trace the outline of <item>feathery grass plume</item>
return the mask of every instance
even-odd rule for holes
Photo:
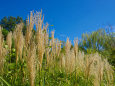
[[[44,37],[44,41],[45,53],[46,59],[47,61],[46,62],[48,67],[49,63],[49,54],[51,49],[49,47],[49,34],[48,27],[48,23],[45,24],[47,25],[43,25],[43,31]]]
[[[40,69],[42,66],[42,62],[45,49],[44,42],[44,34],[43,36],[42,31],[39,36],[36,37],[38,37],[38,41],[37,45],[38,49],[38,57],[40,64]]]
[[[103,80],[103,76],[104,72],[103,74],[104,70],[104,64],[103,60],[102,60],[100,55],[97,53],[93,54],[90,54],[90,58],[94,59],[93,60],[93,64],[92,62],[89,76],[93,75],[94,77],[94,82],[93,80],[94,86],[100,86]]]
[[[69,58],[69,69],[70,73],[74,71],[75,69],[75,59],[76,61],[75,57],[74,50],[72,49],[69,55],[70,55]]]
[[[23,25],[23,23],[21,23],[17,25],[15,30],[13,34],[14,34],[15,45],[16,53],[16,65],[20,56],[20,60],[22,57],[22,52],[24,43],[24,39],[22,31]]]
[[[84,52],[79,51],[78,53],[78,57],[76,58],[76,62],[77,72],[86,72],[84,71],[85,69],[85,63],[84,59],[85,57]]]
[[[90,74],[91,76],[92,74],[95,78],[94,79],[94,83],[93,81],[94,85],[95,86],[100,86],[103,80],[104,70],[104,61],[100,58],[102,57],[98,55],[100,54],[96,53],[94,54],[93,54],[92,58],[94,58],[94,63],[93,61],[92,68]],[[105,74],[105,76],[106,76],[106,75]]]
[[[55,42],[54,35],[54,31],[52,31],[51,34],[51,40],[52,38],[51,43],[52,51],[53,59],[54,61],[55,53]]]
[[[113,76],[114,72],[111,65],[108,63],[107,59],[104,59],[104,67],[106,71],[105,70],[106,77],[105,77],[107,81],[107,86],[111,86],[113,84],[114,78]]]
[[[54,31],[52,31],[51,34],[51,40],[49,41],[49,45],[51,49],[49,61],[52,66],[52,63],[54,67],[55,62],[54,64],[55,56],[55,42],[54,35]]]
[[[66,42],[65,49],[65,63],[66,71],[69,71],[69,62],[71,55],[70,54],[71,42],[70,42],[68,37]]]
[[[94,60],[92,69],[91,74],[92,75],[96,76],[95,77],[94,82],[94,86],[101,85],[103,79],[104,71],[104,61],[100,58],[102,57],[98,55],[100,54],[96,53],[92,55],[95,55],[93,56]]]
[[[32,35],[32,33],[34,22],[34,18],[32,10],[30,13],[30,19],[28,15],[28,18],[26,21],[27,25],[26,35],[25,36],[25,42],[26,40],[25,44],[26,42],[26,47],[28,47],[29,46]]]
[[[2,27],[0,25],[0,76],[3,72],[3,67],[5,60],[5,56],[7,53],[7,51],[3,46],[4,41],[2,33]]]
[[[46,23],[45,27],[43,24],[43,28],[44,38],[44,46],[46,46],[47,48],[49,39],[48,26],[50,24]]]
[[[60,42],[57,38],[55,45],[55,53],[58,58],[61,50],[61,40]]]
[[[3,52],[3,40],[2,29],[0,25],[0,73],[2,73],[3,69],[2,71],[4,61],[4,57],[2,56]]]
[[[49,47],[50,45],[49,49],[50,47],[50,51],[49,54],[50,52],[49,57],[49,65],[52,64],[53,64],[53,59],[52,46],[52,40],[49,41]]]
[[[100,61],[98,71],[99,75],[98,73],[99,80],[100,86],[102,81],[103,80],[104,70],[104,62],[102,61]]]
[[[57,38],[55,45],[55,53],[57,57],[58,52],[58,48],[59,42],[58,44],[58,40]]]
[[[42,9],[41,12],[37,12],[36,10],[36,13],[34,15],[34,21],[35,19],[34,23],[35,21],[36,31],[38,30],[40,32],[41,32],[43,24],[44,16],[42,16]],[[46,27],[47,29],[47,25],[48,25],[47,23]]]
[[[27,64],[29,73],[30,81],[31,86],[36,86],[34,84],[36,73],[36,67],[35,69],[36,65],[36,61],[35,63],[36,59],[35,60],[36,56],[36,49],[34,41],[32,40],[28,49],[27,54]]]
[[[61,41],[59,41],[58,44],[58,54],[57,52],[58,57],[59,57],[61,50]]]
[[[9,32],[6,39],[7,43],[9,49],[11,50],[12,44],[12,32]]]
[[[69,38],[67,38],[66,45],[65,44],[65,48],[66,56],[70,51],[71,45],[71,41],[70,43]]]
[[[74,49],[75,57],[78,55],[78,38],[74,40]]]
[[[2,58],[1,55],[2,57],[2,53],[3,41],[2,29],[0,25],[0,58]]]
[[[64,68],[66,72],[66,73],[72,73],[75,70],[75,54],[74,54],[74,50],[73,49],[70,52],[69,51],[67,55],[64,55],[62,54],[62,57],[61,57],[61,66],[62,66],[62,68]],[[67,55],[69,55],[67,56]]]
[[[110,65],[105,58],[104,61],[102,60],[101,56],[97,53],[94,54],[86,55],[86,57],[84,61],[85,65],[85,76],[88,78],[92,76],[93,74],[94,78],[94,83],[93,81],[94,85],[95,86],[99,86],[103,83],[104,83],[108,86],[112,86],[111,85],[113,81],[113,73],[114,73],[111,66]],[[107,82],[106,84],[104,81],[105,79]]]
[[[48,67],[50,60],[50,53],[51,49],[49,48],[47,48],[46,50],[46,54],[47,64]]]
[[[90,58],[93,57],[92,54],[90,55],[86,55],[86,56],[85,60],[86,58],[85,63],[86,63],[85,66],[86,66],[85,69],[85,73],[87,80],[89,78],[91,69],[92,63],[93,65],[94,58]]]
[[[35,19],[37,20],[34,22],[37,22],[36,25],[37,32],[36,33],[37,48],[38,57],[39,65],[40,70],[42,68],[42,64],[43,56],[45,51],[44,40],[44,36],[42,27],[43,23],[42,12],[40,13],[36,13]]]
[[[49,64],[50,58],[49,60],[50,56],[51,55],[49,55],[51,50],[49,46],[49,34],[47,32],[44,37],[44,43],[45,49],[45,53],[47,61],[47,65],[49,65]]]
[[[45,53],[47,61],[47,65],[48,65],[50,60],[49,61],[50,56],[49,58],[50,54],[49,56],[51,50],[49,46],[49,34],[47,34],[44,36],[45,40],[44,41],[45,45],[44,43],[45,49]]]
[[[22,62],[22,58],[23,50],[25,43],[24,45],[25,41],[23,34],[22,32],[20,36],[20,40],[21,46],[20,44],[19,53],[20,59]]]
[[[78,38],[74,40],[74,48],[75,60],[75,78],[76,76],[75,80],[77,78],[77,74],[76,67],[76,62],[78,55]]]
[[[60,66],[62,69],[65,68],[65,57],[63,53],[61,53],[60,58]]]

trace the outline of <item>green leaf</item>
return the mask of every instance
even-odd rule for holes
[[[7,86],[11,86],[9,83],[0,76],[0,78]]]
[[[9,64],[8,65],[8,66],[10,69],[14,69],[15,67],[15,63],[11,63]]]

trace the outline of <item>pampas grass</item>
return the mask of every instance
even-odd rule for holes
[[[45,50],[45,48],[44,43],[45,45],[44,40],[44,34],[42,26],[43,24],[42,11],[40,11],[42,12],[37,15],[36,13],[35,19],[37,19],[36,22],[37,22],[36,25],[36,31],[37,29],[36,36],[37,50],[38,55],[38,59],[39,63],[38,61],[40,69],[42,68],[42,63],[43,57]],[[46,33],[45,32],[45,34],[46,34]]]
[[[11,50],[12,44],[12,32],[9,32],[6,39],[7,43],[9,49]]]
[[[28,50],[27,55],[27,64],[29,73],[29,77],[31,86],[36,86],[34,85],[35,81],[36,69],[36,61],[35,63],[36,59],[36,49],[34,41],[31,41],[30,45],[31,44]]]
[[[3,69],[2,71],[4,62],[3,51],[3,42],[2,29],[0,25],[0,73],[2,73]]]
[[[17,24],[14,34],[13,32],[15,44],[16,54],[16,65],[18,62],[20,56],[20,59],[22,59],[22,55],[24,43],[23,32],[22,34],[23,23],[22,23],[18,25]]]
[[[2,75],[4,70],[3,70],[5,59],[6,53],[7,55],[7,50],[5,48],[4,43],[4,39],[2,33],[2,27],[0,25],[0,75]],[[7,49],[7,46],[6,47]]]
[[[4,65],[5,59],[9,58],[5,56],[7,54],[7,50],[11,49],[9,50],[15,49],[14,55],[17,59],[13,58],[16,62],[17,67],[15,71],[11,70],[11,76],[9,71],[8,74],[3,73],[5,77],[9,77],[6,75],[13,77],[12,82],[11,80],[12,85],[16,85],[18,81],[20,78],[24,78],[24,83],[25,81],[26,85],[35,86],[40,85],[53,86],[57,84],[57,86],[63,86],[64,84],[67,86],[69,85],[74,86],[78,85],[82,86],[100,86],[104,84],[106,85],[104,86],[112,86],[113,84],[113,74],[114,72],[111,65],[110,65],[106,59],[102,59],[100,54],[96,53],[92,54],[84,54],[84,52],[80,51],[79,52],[78,43],[78,39],[74,39],[74,46],[72,49],[72,45],[68,37],[65,44],[65,46],[62,46],[61,41],[57,39],[55,39],[54,35],[54,31],[51,31],[51,39],[49,39],[49,36],[48,23],[44,24],[44,16],[42,16],[42,11],[40,12],[35,12],[31,11],[26,22],[26,32],[25,37],[22,32],[23,24],[23,23],[18,24],[16,27],[14,32],[10,32],[8,33],[6,43],[4,41],[1,29],[1,26],[0,29],[0,74],[3,70],[5,71]],[[15,76],[13,75],[18,75],[18,73],[24,74],[21,76],[17,76],[15,81]],[[34,35],[33,30],[35,24],[36,30]],[[12,47],[13,42],[12,39],[14,40],[15,47],[13,48]],[[5,47],[5,45],[8,45],[8,48]],[[10,64],[9,61],[5,63]],[[43,64],[46,63],[47,65]],[[14,64],[14,63],[10,63],[12,64]],[[75,76],[74,77],[74,78],[71,77]],[[53,85],[50,84],[54,83],[53,84]],[[17,78],[20,77],[19,79]],[[27,83],[29,82],[30,84]]]

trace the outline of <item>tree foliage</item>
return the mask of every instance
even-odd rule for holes
[[[24,26],[22,32],[23,30],[23,34],[25,34],[26,30],[26,24],[25,19],[24,21],[21,17],[17,16],[17,17],[10,16],[6,17],[5,17],[1,19],[0,24],[2,27],[3,28],[2,31],[4,37],[6,40],[6,37],[8,33],[8,32],[12,31],[13,32],[17,24],[21,23],[22,21],[24,24]]]
[[[82,35],[82,38],[79,44],[80,49],[86,52],[87,53],[99,52],[100,53],[105,57],[109,59],[107,60],[111,61],[109,62],[115,66],[115,32],[111,31],[113,30],[107,29],[108,30],[102,29],[100,29],[91,33],[90,34],[86,33]]]
[[[11,16],[7,17],[3,17],[5,18],[1,19],[0,24],[1,26],[9,31],[13,31],[17,23],[18,25],[19,23],[24,21],[23,20],[22,18],[18,16],[19,17],[14,17]]]

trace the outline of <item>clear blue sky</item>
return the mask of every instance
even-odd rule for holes
[[[45,22],[48,22],[51,26],[52,24],[54,25],[53,27],[49,26],[50,30],[53,29],[55,29],[55,36],[62,40],[67,38],[68,37],[72,40],[76,37],[81,37],[82,33],[94,31],[99,28],[105,26],[109,24],[113,26],[115,26],[115,0],[1,0],[0,3],[0,19],[4,17],[5,16],[20,16],[25,19],[29,13],[29,12],[33,10],[40,11],[41,8],[45,17]]]

